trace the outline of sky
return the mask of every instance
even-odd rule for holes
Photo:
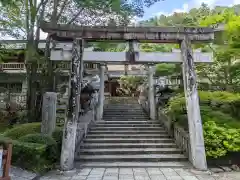
[[[206,3],[207,4],[211,7],[218,6],[231,6],[236,4],[240,4],[240,0],[161,0],[160,1],[156,3],[150,7],[149,8],[145,8],[145,13],[143,17],[144,18],[138,19],[140,18],[135,18],[131,21],[133,22],[137,22],[136,21],[148,19],[152,17],[158,16],[162,14],[166,15],[170,15],[174,13],[172,12],[187,12],[191,9],[195,7],[199,7],[202,3]],[[40,38],[43,39],[45,39],[47,35],[46,33],[41,32]],[[13,38],[6,37],[3,39],[11,39]]]
[[[235,4],[240,4],[240,0],[164,0],[156,3],[150,7],[149,8],[145,8],[145,13],[143,19],[148,19],[155,16],[163,14],[168,15],[172,14],[174,12],[186,12],[195,7],[199,7],[202,3],[206,3],[207,4],[211,7],[218,6],[218,5],[223,6],[231,6]]]

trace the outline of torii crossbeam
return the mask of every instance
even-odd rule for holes
[[[187,34],[189,39],[189,40],[193,42],[200,42],[198,41],[209,42],[214,39],[214,29],[207,27],[127,27],[111,26],[79,26],[73,25],[59,24],[53,25],[52,23],[48,23],[43,21],[41,24],[41,28],[44,32],[51,33],[54,39],[60,41],[67,41],[72,40],[76,38],[82,38],[86,41],[102,41],[104,40],[119,41],[136,40],[140,42],[163,43],[178,43],[184,39]]]
[[[194,54],[191,47],[191,43],[200,42],[210,42],[214,40],[214,29],[206,27],[131,27],[83,26],[67,25],[61,24],[55,25],[51,23],[41,22],[41,30],[50,34],[52,39],[59,41],[66,42],[73,41],[72,67],[71,82],[72,82],[70,86],[71,90],[70,96],[75,100],[79,98],[80,95],[76,93],[76,88],[79,88],[78,80],[80,76],[76,68],[82,67],[81,63],[83,63],[83,41],[129,41],[129,52],[127,59],[131,62],[137,56],[138,52],[134,51],[133,44],[134,41],[139,42],[162,43],[175,43],[180,45],[182,61],[184,86],[188,115],[188,119],[190,140],[190,148],[191,146],[189,157],[195,168],[202,170],[206,170],[207,168],[205,151],[201,118],[200,114],[199,99],[197,88],[196,74],[194,67]],[[64,136],[62,154],[61,167],[65,170],[69,170],[73,168],[75,145],[76,127],[76,117],[78,116],[73,115],[73,118],[69,118],[65,124]],[[155,101],[153,93],[153,82],[152,78],[153,74],[153,68],[149,68],[149,92],[150,116],[153,120],[156,115],[154,105]],[[141,63],[157,63],[156,60],[146,58]]]

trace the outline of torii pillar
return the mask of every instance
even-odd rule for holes
[[[104,99],[105,99],[104,94],[104,87],[105,75],[104,77],[105,73],[105,66],[104,64],[100,64],[100,87],[99,94],[99,98],[98,113],[97,111],[98,115],[98,119],[96,120],[101,120],[103,115]]]
[[[184,39],[180,44],[183,62],[182,71],[183,71],[184,89],[187,109],[188,119],[189,132],[190,142],[190,154],[189,156],[192,163],[194,167],[200,170],[207,170],[207,165],[206,158],[204,141],[202,124],[200,112],[199,99],[197,88],[197,79],[195,70],[194,66],[193,53],[191,46],[191,42],[188,37],[186,34]]]
[[[148,103],[149,111],[150,119],[154,120],[156,119],[156,115],[155,96],[154,90],[155,92],[154,85],[154,81],[153,77],[155,70],[154,66],[153,65],[149,65],[148,68]]]

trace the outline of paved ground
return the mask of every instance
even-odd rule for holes
[[[179,169],[165,168],[119,168],[121,169],[115,168],[111,168],[107,169],[103,168],[86,168],[81,170],[78,170],[69,174],[63,175],[59,172],[51,172],[47,175],[39,179],[42,180],[240,180],[240,173],[229,173],[213,174],[210,172],[202,172],[194,170],[187,169],[183,169],[177,168]]]
[[[40,178],[36,174],[13,167],[11,170],[11,180],[240,180],[240,172],[227,172],[214,174],[210,172],[204,172],[188,169],[183,169],[179,168],[175,169],[169,168],[119,168],[121,169],[115,168],[106,168],[108,169],[102,168],[86,168],[79,170],[74,171],[64,174],[59,171],[53,171]],[[1,170],[0,173],[1,176]]]

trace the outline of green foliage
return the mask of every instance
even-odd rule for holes
[[[53,134],[53,137],[46,135],[42,135],[36,132],[40,132],[40,123],[31,123],[19,125],[11,129],[7,130],[4,134],[4,136],[0,136],[0,144],[5,144],[9,142],[13,142],[13,147],[12,164],[16,166],[37,172],[45,171],[51,169],[60,158],[62,133],[61,127],[57,127]],[[13,138],[14,140],[9,139]]]
[[[239,114],[240,104],[240,94],[218,91],[212,92],[204,91],[200,91],[199,94],[201,115],[204,129],[204,138],[208,157],[216,158],[227,155],[227,153],[236,151],[240,153],[240,118]],[[183,94],[179,94],[170,100],[165,110],[165,111],[173,121],[181,126],[186,130],[188,130],[188,126],[186,106],[186,102],[185,98]]]
[[[240,92],[240,64],[238,58],[240,54],[240,32],[240,5],[236,5],[232,7],[222,7],[218,6],[212,9],[206,4],[202,4],[199,8],[195,8],[191,9],[188,13],[174,13],[170,16],[162,15],[149,19],[149,20],[140,22],[140,24],[151,26],[215,26],[219,24],[223,24],[225,32],[219,32],[215,33],[215,38],[214,43],[217,43],[217,45],[209,45],[203,44],[193,45],[193,48],[202,48],[202,51],[207,52],[214,52],[214,62],[210,64],[197,64],[197,73],[198,77],[201,82],[206,82],[212,85],[207,88],[211,88],[216,87],[220,89],[232,92]],[[142,50],[149,52],[159,51],[166,52],[168,49],[169,45],[150,45],[142,45]]]
[[[53,162],[57,160],[60,154],[59,153],[60,151],[58,150],[57,143],[52,137],[47,135],[43,135],[39,133],[35,133],[37,134],[28,134],[19,138],[19,141],[23,142],[32,143],[42,144],[46,145],[46,151],[48,158],[52,160]]]
[[[5,148],[8,143],[12,143],[12,140],[10,138],[6,137],[5,137],[0,134],[0,145],[1,145]]]
[[[203,127],[204,131],[204,135],[206,150],[207,156],[210,157],[216,158],[227,155],[228,152],[240,152],[240,130],[238,129],[232,129],[224,127],[218,126],[215,122],[211,121],[207,121],[209,122],[204,123]]]
[[[162,64],[157,64],[156,67],[155,76],[169,76],[173,75],[176,71],[176,66],[175,64],[161,63]]]
[[[13,148],[12,161],[13,165],[38,172],[44,171],[52,166],[52,159],[51,159],[48,157],[49,153],[47,153],[47,145],[43,144],[34,143],[30,143],[18,141],[13,141]]]
[[[62,143],[63,132],[63,128],[57,127],[56,128],[52,135],[53,139],[56,141],[59,151],[61,151]]]
[[[6,131],[4,134],[4,136],[11,138],[15,140],[19,139],[21,137],[29,134],[40,133],[41,128],[41,124],[39,123],[26,123],[28,124],[24,124],[18,125],[15,127]]]
[[[128,96],[132,96],[136,94],[139,84],[140,85],[144,82],[144,78],[140,76],[132,76],[128,75],[130,76],[121,76],[119,80],[118,81],[120,85],[120,88],[118,88],[117,92],[122,94],[120,95]]]
[[[163,45],[159,44],[147,43],[143,43],[141,44],[140,45],[140,51],[145,52],[171,52],[172,50],[175,46],[176,45]]]

